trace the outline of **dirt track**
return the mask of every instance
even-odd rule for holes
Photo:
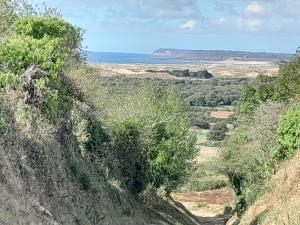
[[[227,187],[222,189],[214,190],[210,191],[198,192],[184,192],[171,194],[174,200],[182,204],[188,210],[199,219],[199,224],[204,225],[224,225],[226,222],[226,216],[224,216],[224,210],[226,205],[231,205],[233,202],[233,194]]]

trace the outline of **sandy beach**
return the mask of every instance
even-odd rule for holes
[[[105,76],[122,75],[130,77],[143,78],[168,78],[181,79],[164,72],[160,72],[156,73],[146,72],[149,70],[157,71],[170,70],[181,70],[188,69],[191,71],[198,71],[207,69],[212,74],[217,77],[223,76],[246,77],[255,77],[260,74],[264,74],[269,76],[273,76],[278,72],[279,66],[273,62],[251,61],[243,61],[227,60],[225,61],[218,61],[214,63],[200,64],[171,65],[145,64],[97,64],[93,65],[101,74]]]

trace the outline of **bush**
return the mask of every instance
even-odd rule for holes
[[[281,146],[275,153],[275,155],[278,159],[282,160],[288,157],[292,156],[295,150],[300,147],[300,106],[299,104],[296,106],[291,108],[284,114],[280,120],[279,126],[277,132],[277,137],[278,141]]]
[[[240,129],[235,131],[235,133],[226,140],[226,147],[222,150],[221,157],[222,161],[221,165],[223,173],[228,177],[229,181],[235,192],[236,196],[236,209],[239,214],[243,213],[246,208],[253,203],[262,192],[264,190],[265,184],[269,177],[271,173],[271,164],[270,159],[266,153],[260,148],[256,144],[253,140],[249,139],[249,135],[244,130]]]
[[[0,71],[0,89],[5,87],[9,85],[16,86],[19,81],[18,76],[15,75],[11,73],[1,73]]]
[[[230,130],[228,130],[226,121],[217,121],[212,127],[209,133],[208,134],[208,139],[214,141],[222,141],[226,137],[226,133]]]
[[[188,185],[188,189],[191,191],[202,191],[219,189],[224,187],[228,186],[228,180],[224,179],[225,178],[221,179],[217,177],[210,177],[212,178],[208,178],[191,180]]]
[[[87,145],[94,152],[98,154],[101,162],[108,172],[108,179],[118,179],[122,181],[123,187],[125,186],[134,193],[142,191],[146,184],[156,188],[164,187],[168,193],[173,188],[178,187],[183,181],[187,174],[190,164],[195,152],[194,146],[194,140],[188,132],[189,126],[185,105],[175,89],[171,87],[160,88],[155,81],[131,80],[132,83],[125,83],[125,91],[121,85],[117,88],[104,80],[105,84],[100,89],[97,81],[101,76],[89,70],[90,76],[84,76],[80,72],[71,73],[86,95],[101,112],[101,118],[108,136],[106,144],[110,150],[97,150],[102,148],[101,145],[91,143]],[[134,87],[128,88],[133,83]]]
[[[112,134],[111,149],[118,168],[118,177],[122,179],[122,183],[134,194],[141,192],[145,188],[149,181],[149,177],[147,165],[145,148],[140,130],[140,126],[138,122],[133,120],[127,120],[120,123],[114,129]]]
[[[210,123],[206,121],[202,120],[195,120],[194,122],[193,120],[193,125],[198,127],[202,129],[206,129],[206,130],[210,129]]]
[[[19,74],[24,70],[28,68],[31,64],[35,64],[45,71],[49,72],[52,76],[56,76],[59,71],[66,65],[67,61],[78,56],[77,50],[80,46],[81,36],[81,30],[58,18],[30,17],[26,17],[17,20],[14,26],[15,34],[13,35],[0,46],[0,61],[3,68],[15,74]]]
[[[279,96],[277,88],[274,82],[276,78],[271,77],[262,75],[259,75],[255,80],[254,84],[250,86],[246,86],[244,90],[239,104],[236,106],[235,111],[239,113],[240,114],[247,114],[252,113],[259,104],[268,100],[278,100]]]
[[[276,83],[278,91],[278,93],[282,96],[286,98],[296,97],[300,95],[300,55],[298,55],[292,60],[287,62],[283,62],[280,67],[278,78]]]

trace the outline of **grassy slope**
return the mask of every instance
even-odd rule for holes
[[[265,225],[284,225],[282,224],[296,225],[300,224],[300,158],[300,154],[299,149],[297,153],[293,159],[287,162],[285,166],[274,175],[268,188],[265,194],[251,207],[248,210],[242,219],[240,225],[254,225],[258,224]]]
[[[4,132],[0,132],[0,224],[6,225],[25,224],[35,225],[40,224],[47,225],[70,224],[91,225],[99,224],[124,225],[163,224],[193,225],[198,224],[182,207],[177,205],[171,200],[163,200],[158,198],[159,205],[154,208],[148,208],[140,203],[136,198],[122,189],[115,183],[107,181],[102,173],[96,169],[94,165],[82,157],[78,144],[72,132],[72,126],[67,119],[57,126],[52,125],[45,119],[38,109],[29,106],[24,103],[22,91],[8,90],[0,94],[0,99],[2,103],[0,107],[0,114],[4,116],[7,126]],[[87,104],[81,107],[89,110]]]
[[[101,224],[146,224],[150,221],[134,199],[126,193],[121,191],[106,181],[99,171],[97,171],[85,160],[80,155],[74,138],[67,128],[58,132],[55,126],[48,124],[38,111],[25,105],[18,93],[12,91],[7,95],[1,97],[1,113],[4,114],[9,125],[7,131],[1,136],[0,143],[0,224],[44,224],[80,224],[84,225]]]

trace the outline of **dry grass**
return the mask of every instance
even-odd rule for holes
[[[272,179],[269,187],[264,195],[251,207],[249,209],[243,217],[241,221],[240,225],[253,225],[257,224],[266,225],[300,225],[300,157],[300,151],[299,149],[295,156],[291,161],[287,162],[285,166],[277,172]]]
[[[9,126],[8,131],[0,137],[0,225],[7,225],[47,225],[70,224],[92,225],[101,224],[122,225],[149,224],[151,220],[142,209],[132,196],[125,192],[121,192],[107,182],[101,174],[87,161],[80,156],[80,152],[71,133],[66,130],[58,137],[55,128],[46,121],[38,111],[26,106],[18,92],[10,91],[9,94],[0,94],[1,103],[0,112],[4,116]],[[72,176],[70,165],[75,165],[90,181],[90,190],[84,190],[82,184]]]

